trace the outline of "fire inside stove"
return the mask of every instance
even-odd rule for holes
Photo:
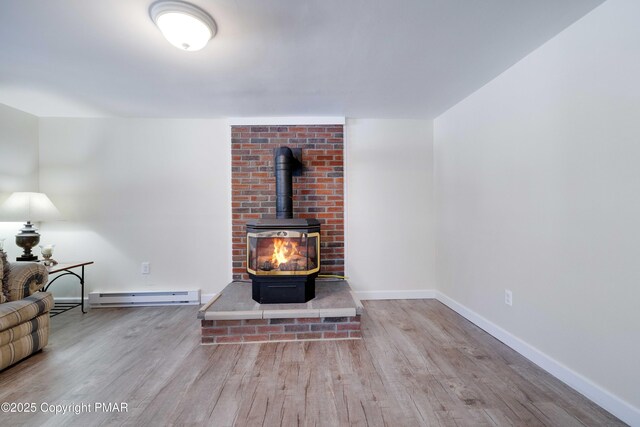
[[[308,233],[285,230],[257,233],[248,233],[248,272],[255,275],[308,275],[319,271],[319,259],[320,245],[319,233]]]

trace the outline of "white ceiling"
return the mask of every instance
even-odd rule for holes
[[[192,0],[211,14],[218,24],[218,35],[200,52],[182,52],[165,41],[147,14],[151,0],[0,0],[0,102],[39,116],[204,117],[281,116],[336,116],[382,118],[433,118],[460,101],[599,4],[602,0]]]

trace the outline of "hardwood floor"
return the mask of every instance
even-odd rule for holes
[[[343,425],[398,426],[581,426],[626,425],[435,300],[365,301],[362,341],[353,341],[201,346],[196,307],[96,309],[83,316],[75,309],[53,319],[49,346],[42,352],[0,373],[0,402],[36,403],[37,413],[1,413],[0,424],[9,426],[184,425],[339,426]],[[93,412],[57,414],[42,412],[43,405],[86,404]],[[128,412],[97,412],[94,403],[127,403]]]

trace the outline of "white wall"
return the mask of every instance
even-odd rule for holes
[[[345,133],[346,167],[346,273],[352,288],[365,298],[425,296],[424,289],[434,289],[433,180],[433,122],[424,120],[391,120],[355,119],[347,121]]]
[[[619,398],[622,409],[626,400],[629,417],[640,415],[640,309],[640,63],[640,2],[633,0],[609,0],[490,83],[434,121],[437,222],[437,280],[442,292]],[[504,288],[513,290],[513,307],[504,304]]]
[[[38,119],[34,116],[4,105],[0,104],[0,157],[2,164],[0,168],[0,204],[2,204],[10,194],[16,191],[38,191]],[[0,239],[5,238],[4,246],[10,260],[21,254],[22,250],[15,245],[15,237],[23,223],[14,223],[0,222]]]
[[[42,224],[42,243],[56,243],[55,258],[62,260],[94,259],[97,263],[88,270],[88,291],[102,291],[201,288],[206,295],[220,290],[231,280],[230,136],[227,122],[218,120],[101,119],[41,118],[40,123],[40,185],[67,218],[65,222]],[[347,248],[346,269],[353,287],[364,297],[383,297],[391,294],[378,291],[392,291],[395,296],[422,296],[421,290],[434,288],[432,173],[432,122],[415,120],[349,120],[346,126]],[[51,288],[58,297],[78,296],[77,285],[70,279]],[[140,275],[141,261],[151,261],[151,276]],[[387,253],[374,250],[382,247]]]
[[[88,291],[201,289],[203,293],[213,293],[222,289],[231,279],[230,162],[230,132],[225,120],[96,119],[44,118],[40,120],[40,189],[50,196],[66,218],[65,222],[42,224],[42,242],[57,244],[53,257],[62,260],[93,260],[97,263],[86,271]],[[58,296],[78,296],[77,286],[71,281],[50,288]],[[151,262],[151,275],[140,275],[140,264],[143,260]]]

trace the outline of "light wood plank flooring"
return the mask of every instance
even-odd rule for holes
[[[97,309],[84,316],[76,309],[52,319],[51,343],[44,351],[0,373],[0,402],[36,402],[39,412],[28,414],[0,414],[1,426],[94,426],[103,425],[316,426],[584,426],[625,425],[615,418],[435,300],[365,301],[362,341],[251,344],[247,345],[199,346],[200,331],[195,307]],[[93,406],[94,402],[127,402],[127,413],[49,414],[40,411],[42,403],[55,405],[86,404]]]

